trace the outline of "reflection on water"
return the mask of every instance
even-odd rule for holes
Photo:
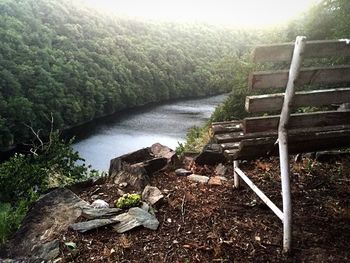
[[[179,101],[134,112],[121,119],[116,117],[116,119],[97,127],[89,137],[73,145],[75,150],[79,151],[81,156],[95,169],[102,170],[108,170],[110,159],[151,145],[157,142],[168,146],[173,149],[177,147],[179,142],[183,142],[188,128],[202,125],[210,116],[216,106],[225,99],[227,95],[221,95],[208,98],[193,100]]]

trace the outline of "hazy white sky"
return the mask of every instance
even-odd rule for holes
[[[290,19],[309,8],[311,5],[319,0],[85,0],[94,7],[135,17],[159,20],[189,22],[206,22],[216,24],[225,24],[241,26],[267,26],[288,21]]]

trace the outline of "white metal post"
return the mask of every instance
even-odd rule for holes
[[[239,168],[239,161],[235,160],[233,163],[234,177],[234,185],[236,189],[240,188],[240,178],[236,171],[236,168]]]
[[[295,93],[295,83],[298,77],[302,63],[304,50],[306,43],[306,37],[302,37],[298,36],[296,39],[293,55],[289,72],[289,77],[286,88],[283,106],[282,108],[278,130],[278,137],[279,147],[280,163],[282,187],[283,209],[283,248],[284,252],[289,252],[291,248],[292,234],[292,207],[291,200],[290,179],[289,174],[290,170],[288,152],[288,124],[291,111],[293,98]]]

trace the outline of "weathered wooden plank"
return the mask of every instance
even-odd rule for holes
[[[237,132],[242,131],[242,122],[240,121],[238,122],[231,122],[223,124],[212,124],[212,126],[211,128],[214,134],[220,134],[224,133]]]
[[[232,120],[230,121],[214,122],[210,125],[213,126],[220,125],[231,124],[240,124],[241,122],[241,120]]]
[[[244,136],[243,132],[234,132],[230,133],[218,134],[214,136],[214,139],[218,144],[230,142],[237,142],[241,140]]]
[[[345,129],[339,129],[320,131],[316,131],[308,132],[306,129],[302,132],[291,132],[288,137],[289,145],[289,153],[292,154],[307,152],[319,151],[323,150],[341,148],[350,146],[350,126],[343,126]],[[253,159],[257,157],[264,157],[278,155],[278,144],[275,144],[277,137],[255,138],[241,140],[239,150],[225,150],[224,153],[231,159],[247,159],[245,160]]]
[[[235,142],[237,143],[224,143],[220,144],[220,145],[223,150],[234,149],[238,149],[239,147],[239,142]]]
[[[348,110],[346,111],[332,111],[322,112],[304,113],[292,114],[288,126],[289,129],[298,129],[312,127],[339,126],[337,125],[350,125],[350,111]],[[278,114],[273,116],[269,116],[246,118],[243,120],[244,124],[244,132],[246,135],[250,133],[254,133],[267,132],[273,131],[277,132],[280,117]]]
[[[309,85],[312,86],[327,86],[344,85],[350,83],[350,66],[334,66],[330,68],[314,68],[302,69],[299,74],[299,77],[296,83],[297,86]],[[257,89],[280,88],[285,88],[287,84],[288,80],[289,72],[288,70],[282,70],[280,71],[275,71],[255,72],[250,74],[249,81],[249,89]]]
[[[340,104],[350,102],[350,88],[339,88],[335,89],[318,90],[301,92],[296,92],[293,103],[294,108],[305,106],[320,106],[334,104]],[[277,111],[281,110],[284,98],[284,93],[279,93],[275,94],[253,96],[246,96],[245,106],[246,110],[251,113],[262,112],[270,112]]]
[[[317,58],[334,56],[335,57],[345,57],[350,56],[350,46],[348,40],[327,40],[325,41],[307,41],[304,57],[307,58]],[[253,59],[255,63],[276,62],[291,61],[292,56],[294,47],[294,43],[281,43],[283,44],[265,45],[256,47],[253,54]]]

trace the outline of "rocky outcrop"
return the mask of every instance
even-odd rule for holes
[[[25,258],[51,260],[52,256],[57,255],[58,243],[55,239],[62,231],[66,231],[69,225],[75,222],[77,218],[81,215],[83,207],[89,207],[89,204],[81,199],[70,190],[63,188],[54,190],[40,198],[29,211],[24,219],[20,228],[16,233],[13,239],[8,243],[7,247],[9,248],[7,256],[11,258]]]
[[[143,173],[150,175],[156,172],[165,168],[167,164],[176,162],[178,159],[176,155],[176,152],[166,146],[156,143],[150,147],[144,148],[134,152],[112,159],[110,163],[109,174],[111,176],[121,171],[125,171],[138,174]]]
[[[145,186],[149,183],[149,177],[154,173],[166,168],[168,164],[174,163],[178,161],[178,158],[175,152],[166,146],[157,143],[149,147],[112,159],[110,163],[109,175],[113,180],[115,184],[127,183],[127,190],[133,190],[139,192],[141,192]]]

